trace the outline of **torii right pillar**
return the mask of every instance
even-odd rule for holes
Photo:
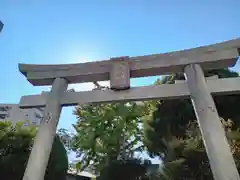
[[[195,112],[201,132],[204,143],[209,160],[212,172],[215,180],[240,180],[240,179],[233,157],[228,143],[226,137],[225,132],[220,120],[214,101],[207,87],[205,80],[204,74],[200,65],[196,64],[192,64],[185,67],[185,76],[188,86],[190,93],[190,95]]]

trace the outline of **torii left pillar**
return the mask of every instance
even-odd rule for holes
[[[41,125],[40,127],[33,146],[28,162],[24,175],[23,180],[44,180],[45,173],[48,163],[49,157],[51,152],[53,141],[55,136],[58,123],[62,107],[61,106],[61,98],[63,94],[67,89],[68,84],[66,79],[60,78],[56,78],[53,83],[51,91],[48,96],[46,100],[46,106],[44,110],[44,121]]]

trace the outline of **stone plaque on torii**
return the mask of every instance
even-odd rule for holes
[[[234,78],[219,79],[215,77],[206,80],[203,73],[203,70],[226,68],[234,66],[239,56],[240,38],[212,45],[180,51],[136,57],[127,57],[113,58],[109,60],[94,62],[76,64],[56,65],[36,65],[20,64],[19,69],[29,82],[35,86],[52,85],[51,92],[43,93],[39,95],[22,96],[19,106],[23,108],[45,107],[44,114],[44,123],[40,126],[28,163],[23,180],[43,180],[59,118],[62,107],[88,103],[122,102],[158,99],[191,98],[192,102],[199,125],[209,160],[212,172],[215,180],[240,180],[238,172],[232,155],[216,108],[211,94],[216,95],[233,94],[240,93],[240,77]],[[130,78],[153,76],[173,73],[184,72],[186,80],[184,82],[154,86],[136,87],[130,88]],[[68,84],[75,83],[105,81],[110,80],[110,89],[79,92],[66,92]]]

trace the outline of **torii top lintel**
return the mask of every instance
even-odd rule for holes
[[[145,55],[147,56],[130,57],[126,60],[123,61],[128,63],[131,78],[140,77],[150,76],[161,75],[174,72],[183,72],[184,67],[189,64],[197,63],[201,65],[203,69],[214,69],[225,68],[229,67],[234,66],[239,56],[240,42],[240,38],[231,40],[220,43],[184,50],[161,54]],[[116,60],[106,60],[102,61],[74,64],[50,65],[21,64],[19,64],[19,68],[20,72],[26,76],[29,82],[36,86],[47,85],[51,85],[55,78],[65,78],[71,83],[80,83],[85,82],[104,81],[110,79],[110,72],[112,68],[112,63]]]

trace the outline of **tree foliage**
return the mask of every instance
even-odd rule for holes
[[[162,174],[164,174],[167,179],[181,180],[194,179],[212,179],[212,173],[210,172],[209,163],[196,122],[195,114],[190,99],[176,99],[172,100],[168,100],[160,101],[152,112],[151,115],[144,119],[144,140],[149,152],[152,156],[160,156],[163,161],[164,166]],[[219,96],[213,97],[220,116],[224,119],[232,119],[231,127],[226,129],[232,133],[228,133],[228,137],[237,165],[239,160],[239,154],[234,150],[239,148],[239,141],[238,143],[239,133],[238,129],[240,125],[238,120],[240,114],[237,105],[240,99],[240,95],[227,95],[223,96]],[[214,70],[205,72],[206,77],[214,75],[218,75],[219,78],[236,77],[238,76],[238,74],[227,69],[223,69],[221,70]],[[170,76],[166,76],[162,79],[157,81],[156,84],[173,84],[175,80],[183,80],[184,76],[180,74]],[[224,127],[230,121],[224,121]]]
[[[21,180],[23,176],[33,143],[37,130],[35,127],[27,126],[29,127],[24,127],[22,122],[17,123],[15,127],[9,122],[0,122],[0,170],[1,168],[0,174],[0,178],[2,179]],[[54,141],[52,150],[45,177],[45,180],[53,180],[51,179],[65,180],[66,175],[68,167],[68,161],[66,151],[58,136],[56,136]]]
[[[132,159],[118,160],[114,160],[112,161],[104,167],[100,173],[100,175],[99,180],[113,180],[111,179],[118,180],[123,180],[121,179],[130,180],[147,180],[147,176],[146,175],[147,171],[147,167],[149,164],[147,161],[143,162],[139,159],[135,158],[130,158]]]
[[[136,103],[117,103],[113,104],[102,104],[86,105],[77,107],[74,113],[78,118],[78,122],[74,126],[77,133],[73,138],[73,150],[77,152],[78,155],[81,159],[81,170],[91,165],[96,171],[100,172],[104,166],[115,160],[126,159],[133,157],[134,152],[142,150],[142,145],[138,143],[142,141],[142,132],[140,124],[141,122],[140,117],[142,117],[144,112],[142,110]]]
[[[71,149],[76,151],[80,160],[76,167],[81,170],[91,167],[97,172],[101,172],[102,178],[109,179],[117,179],[120,177],[126,179],[172,179],[176,180],[199,179],[212,179],[212,174],[210,170],[207,156],[196,121],[195,114],[191,103],[189,99],[177,99],[175,100],[166,100],[145,102],[140,105],[136,103],[91,104],[83,105],[77,107],[74,112],[78,119],[77,123],[74,126],[77,133],[73,136],[72,140]],[[229,95],[225,96],[218,96],[214,97],[220,116],[228,121],[222,121],[227,132],[229,142],[239,168],[239,130],[239,113],[237,107],[240,96],[236,95]],[[146,144],[148,152],[152,156],[157,156],[161,157],[164,167],[158,174],[150,177],[143,176],[146,172],[146,167],[138,163],[134,157],[135,152],[143,149]],[[205,72],[206,77],[218,74],[218,78],[236,77],[239,75],[226,69],[214,70]],[[174,74],[176,75],[167,76],[155,82],[155,85],[168,83],[173,84],[175,80],[184,80],[183,74]],[[121,174],[126,175],[124,178]]]
[[[151,114],[144,122],[144,127],[145,141],[148,147],[148,150],[153,154],[160,155],[161,150],[158,148],[164,148],[164,145],[158,139],[166,138],[169,134],[179,137],[185,137],[185,132],[189,122],[196,120],[196,118],[193,107],[191,103],[190,99],[174,99],[172,100],[163,100],[155,107]],[[240,99],[240,95],[226,95],[224,96],[218,96],[214,97],[215,102],[220,116],[224,119],[231,119],[234,123],[234,129],[240,126],[238,119],[240,114],[238,111],[237,105]],[[238,74],[227,69],[222,69],[220,70],[213,70],[205,72],[206,77],[218,74],[219,78],[236,77],[239,75]],[[157,81],[155,84],[173,84],[177,80],[183,80],[184,78],[183,74],[178,74],[170,76],[166,76],[162,79]]]
[[[142,117],[147,114],[149,107],[144,105],[140,105],[136,102],[129,103],[96,104],[83,105],[76,107],[74,114],[77,116],[78,120],[74,126],[76,133],[72,138],[71,149],[76,152],[80,160],[76,165],[79,170],[89,169],[94,170],[96,174],[100,173],[99,179],[109,180],[116,179],[123,179],[130,180],[141,179],[145,177],[146,169],[146,164],[149,164],[149,161],[142,161],[134,156],[136,152],[140,152],[144,150],[143,144]],[[106,88],[97,84],[97,90],[105,90]]]
[[[163,162],[163,167],[161,171],[162,176],[161,179],[164,180],[189,180],[194,179],[198,180],[213,179],[212,173],[210,167],[209,162],[198,126],[196,122],[191,122],[188,127],[186,131],[186,135],[185,139],[173,136],[172,136],[170,140],[166,143],[167,148],[168,147],[164,157],[162,158]],[[239,163],[240,159],[239,158],[240,152],[239,148],[240,138],[240,133],[239,129],[237,130],[232,130],[233,124],[232,120],[222,120],[222,124],[226,131],[226,135],[234,157],[238,170],[240,168]]]

